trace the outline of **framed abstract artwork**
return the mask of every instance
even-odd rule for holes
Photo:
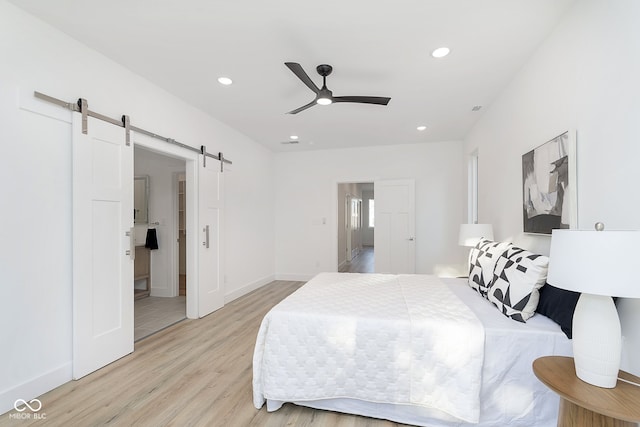
[[[577,180],[576,165],[576,140],[574,131],[567,131],[532,150],[522,156],[523,198],[523,229],[525,233],[551,234],[551,229],[568,229],[577,227],[577,199],[576,184]]]

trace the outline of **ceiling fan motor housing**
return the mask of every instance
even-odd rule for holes
[[[318,74],[324,77],[329,76],[332,72],[333,69],[331,65],[325,64],[321,64],[316,67]]]

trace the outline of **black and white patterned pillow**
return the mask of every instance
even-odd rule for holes
[[[545,284],[547,275],[549,258],[545,256],[539,255],[511,245],[497,260],[493,282],[487,298],[505,315],[517,321],[524,322],[534,314],[539,300],[539,289]]]
[[[498,259],[503,252],[512,245],[506,242],[496,242],[483,238],[478,243],[470,252],[469,263],[469,276],[468,280],[469,286],[478,292],[487,299],[487,294],[492,284],[494,275],[494,270]]]

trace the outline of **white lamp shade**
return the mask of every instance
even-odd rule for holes
[[[549,266],[547,282],[556,287],[577,292],[598,295],[633,298],[640,298],[640,279],[637,264],[640,257],[640,231],[594,231],[572,230],[553,230],[552,235]]]
[[[472,247],[476,246],[481,238],[485,238],[489,240],[493,240],[493,230],[491,224],[461,224],[459,234],[459,245],[463,246]]]

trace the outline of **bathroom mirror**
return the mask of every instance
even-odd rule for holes
[[[134,224],[148,224],[148,207],[149,185],[149,176],[134,176]]]

